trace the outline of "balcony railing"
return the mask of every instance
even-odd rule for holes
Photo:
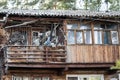
[[[7,46],[7,50],[6,55],[7,53],[6,58],[6,62],[9,63],[62,63],[66,62],[66,53],[65,46],[61,46],[53,47],[49,46],[45,47],[47,46],[42,47],[36,46]]]

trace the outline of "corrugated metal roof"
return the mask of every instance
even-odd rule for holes
[[[113,11],[115,12],[99,12],[93,11],[79,10],[24,10],[10,9],[2,9],[1,8],[0,13],[7,13],[13,15],[26,15],[31,16],[29,15],[34,16],[77,16],[75,17],[79,16],[94,17],[113,17],[117,16],[120,17],[120,11],[115,11],[117,12]]]

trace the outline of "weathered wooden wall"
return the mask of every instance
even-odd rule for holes
[[[14,75],[19,76],[24,76],[32,78],[29,80],[33,80],[33,77],[40,76],[44,76],[48,77],[46,76],[50,77],[50,80],[67,80],[67,75],[93,75],[91,74],[95,75],[99,74],[97,75],[104,75],[104,80],[110,80],[110,78],[115,74],[113,73],[109,74],[107,71],[103,70],[79,70],[81,69],[77,70],[73,70],[75,69],[61,72],[60,70],[48,70],[42,69],[36,70],[30,69],[32,70],[23,70],[25,71],[21,70],[9,70],[8,74],[4,76],[3,75],[3,80],[12,80],[12,76],[16,76]]]
[[[3,69],[4,65],[3,67],[4,62],[4,58],[3,54],[4,54],[2,49],[1,48],[0,46],[0,80],[1,80],[2,74],[3,76],[3,71],[4,71]]]
[[[120,46],[114,45],[71,45],[67,46],[67,62],[72,63],[112,63],[116,61],[118,59],[120,59]]]
[[[0,79],[1,80],[2,70],[2,55],[1,54],[2,54],[0,50]]]

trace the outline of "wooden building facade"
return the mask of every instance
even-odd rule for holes
[[[114,65],[116,61],[120,59],[120,12],[96,12],[76,10],[64,10],[66,11],[58,10],[7,10],[5,9],[0,11],[0,21],[1,29],[6,30],[5,34],[7,35],[6,42],[1,50],[2,59],[1,80],[108,80],[112,80],[115,74],[116,74],[116,70],[111,70],[110,68]]]

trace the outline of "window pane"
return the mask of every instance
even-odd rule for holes
[[[101,24],[95,24],[94,26],[94,30],[102,30],[103,28],[99,25]]]
[[[90,75],[89,80],[101,80],[101,76],[91,76]]]
[[[94,31],[94,38],[95,44],[102,44],[102,31]]]
[[[68,77],[68,80],[78,80],[78,77]]]
[[[74,31],[68,31],[68,44],[75,44],[75,42]]]
[[[41,78],[40,77],[36,77],[36,78],[33,79],[35,80],[41,80]]]
[[[100,28],[105,29],[106,29],[106,24],[100,24]]]
[[[106,25],[107,27],[107,29],[117,29],[117,25],[113,24]]]
[[[119,44],[118,33],[117,31],[111,31],[112,44]]]
[[[110,32],[106,31],[104,33],[104,44],[110,44]]]
[[[83,43],[83,39],[82,32],[76,32],[76,37],[77,35],[76,39],[77,37],[77,42],[78,44]]]
[[[91,35],[91,31],[84,31],[85,43],[88,44],[92,44]]]
[[[76,24],[68,24],[67,27],[67,29],[77,29],[78,25]]]
[[[43,77],[42,80],[49,80],[49,77]]]
[[[88,80],[88,78],[86,77],[84,77],[83,80]]]
[[[70,74],[67,78],[69,79],[67,80],[104,80],[104,76],[102,75],[71,75],[70,77]]]
[[[31,80],[27,77],[23,77],[23,80]]]
[[[91,29],[90,24],[81,24],[80,27],[80,29]]]
[[[15,76],[14,75],[12,80],[22,80],[22,77]]]
[[[32,44],[35,45],[39,45],[39,32],[33,32],[33,38],[32,36],[33,41]]]

